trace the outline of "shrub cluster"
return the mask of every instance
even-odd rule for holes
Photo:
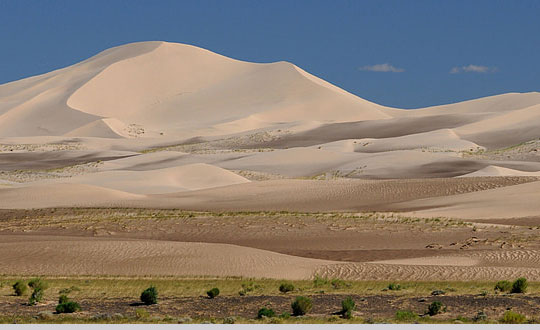
[[[512,284],[511,282],[506,280],[502,280],[497,282],[494,289],[495,291],[504,292],[509,292],[512,288]]]
[[[511,293],[525,293],[527,289],[528,284],[526,279],[524,278],[519,278],[515,280],[512,285]]]
[[[444,307],[442,303],[438,301],[433,301],[428,307],[428,313],[431,317],[432,316],[442,313],[444,311]]]
[[[295,288],[293,284],[289,282],[285,282],[287,283],[282,283],[279,288],[279,291],[283,293],[286,293],[294,290]]]
[[[312,302],[310,298],[302,296],[298,296],[292,303],[291,305],[293,313],[293,315],[298,316],[304,315],[310,312],[312,308]]]
[[[274,317],[275,317],[275,312],[271,309],[264,307],[258,311],[257,317],[260,319],[264,317],[269,317],[267,318]]]
[[[29,287],[33,289],[33,291],[29,299],[29,303],[30,305],[34,305],[41,301],[43,299],[44,291],[47,287],[47,284],[39,278],[35,278],[31,280],[30,280],[28,284]]]
[[[207,291],[208,298],[212,299],[218,296],[220,292],[221,291],[217,288],[213,288]]]
[[[58,304],[56,307],[56,312],[60,314],[61,313],[73,313],[81,310],[81,308],[79,304],[70,300],[66,295],[61,295],[58,300]]]
[[[141,294],[140,298],[141,302],[142,302],[147,305],[157,304],[158,294],[158,293],[157,289],[153,286],[151,286],[143,291]]]

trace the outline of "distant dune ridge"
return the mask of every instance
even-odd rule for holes
[[[540,92],[511,93],[452,104],[411,110],[390,108],[367,101],[333,85],[288,62],[252,63],[236,60],[191,45],[152,41],[129,44],[109,49],[77,64],[38,76],[0,85],[0,169],[3,173],[0,208],[18,207],[133,204],[201,209],[200,201],[210,198],[214,206],[234,207],[227,198],[235,195],[245,209],[256,209],[261,202],[242,193],[267,194],[269,189],[284,193],[301,193],[290,186],[304,187],[301,180],[404,179],[510,176],[540,177]],[[491,196],[498,201],[498,191],[518,191],[508,198],[535,197],[532,183],[520,184],[510,187],[493,187],[482,191],[462,189],[451,198],[444,192],[423,201],[387,200],[399,210],[421,209],[430,214],[449,214],[467,218],[468,213],[459,211],[468,193],[482,207],[466,204],[475,217],[489,217],[488,211],[481,211],[487,202],[478,196]],[[344,203],[330,203],[329,209],[366,209],[365,201],[355,206],[353,201]],[[309,200],[295,195],[291,200],[299,202],[301,210],[309,210]],[[325,186],[339,195],[345,194],[338,183]],[[535,215],[536,209],[528,204],[522,214]],[[271,208],[292,208],[284,199],[284,205],[276,202]],[[274,180],[271,184],[252,182]],[[234,185],[246,186],[239,191]]]

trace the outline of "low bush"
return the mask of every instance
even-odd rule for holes
[[[398,321],[406,322],[410,322],[416,320],[419,316],[411,311],[407,310],[398,310],[395,315],[395,319]]]
[[[271,309],[264,307],[258,311],[257,318],[262,319],[260,318],[266,317],[270,318],[271,317],[275,317],[275,312]]]
[[[280,285],[279,290],[280,292],[285,293],[293,291],[295,288],[293,284],[289,282],[285,282]]]
[[[523,315],[516,312],[510,311],[506,311],[503,316],[500,320],[500,323],[509,324],[518,324],[525,323],[527,318]]]
[[[35,287],[29,299],[29,305],[35,305],[43,299],[44,289],[40,287]]]
[[[428,313],[431,317],[432,316],[442,313],[444,311],[444,307],[442,303],[438,301],[433,301],[428,307]]]
[[[61,303],[56,306],[56,312],[59,313],[73,313],[81,310],[81,308],[79,304],[75,302],[71,301],[66,301],[68,302]]]
[[[341,312],[340,312],[343,317],[344,318],[348,319],[352,318],[352,314],[356,306],[354,301],[351,297],[347,297],[346,299],[342,301],[342,308]]]
[[[495,285],[494,289],[495,291],[504,292],[509,292],[512,288],[512,284],[511,282],[506,280],[501,280],[503,281],[498,281]]]
[[[218,296],[220,292],[221,291],[217,288],[213,288],[207,291],[208,298],[212,299]]]
[[[526,278],[519,278],[515,280],[512,285],[511,293],[525,293],[527,289],[528,285]]]
[[[387,290],[392,290],[394,291],[401,290],[401,288],[402,288],[400,284],[392,283],[390,283],[387,288],[389,289]]]
[[[291,305],[293,313],[293,315],[298,316],[304,315],[308,313],[312,310],[312,302],[310,298],[302,296],[298,296],[292,303]]]
[[[21,296],[25,294],[27,290],[27,285],[24,281],[20,281],[15,282],[12,287],[16,296]]]
[[[144,304],[148,305],[157,304],[158,294],[158,293],[157,289],[153,286],[151,286],[143,291],[141,294],[140,299]]]

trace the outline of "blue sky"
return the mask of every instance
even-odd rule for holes
[[[56,1],[0,0],[0,84],[74,64],[110,47],[135,41],[160,40],[193,44],[233,58],[256,62],[289,61],[318,76],[359,96],[384,105],[409,108],[448,103],[508,92],[540,91],[540,1],[454,0],[442,1],[326,0],[292,1],[222,0],[218,1],[114,0],[74,0]]]

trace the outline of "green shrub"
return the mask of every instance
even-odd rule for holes
[[[218,296],[220,292],[218,288],[213,288],[207,291],[208,298],[212,299]]]
[[[518,324],[523,323],[526,321],[526,317],[523,315],[516,312],[510,311],[506,311],[501,319],[500,318],[500,323],[511,324]]]
[[[20,280],[15,283],[14,283],[12,287],[13,287],[15,294],[15,295],[20,296],[24,295],[26,293],[27,289],[27,285],[24,281],[20,281]]]
[[[75,302],[71,301],[66,301],[68,302],[61,303],[56,306],[56,312],[60,314],[61,313],[73,313],[81,310],[81,308],[79,304]]]
[[[390,290],[397,291],[397,290],[401,290],[401,285],[399,284],[394,283],[390,283],[387,288]]]
[[[346,299],[342,301],[342,309],[340,313],[344,318],[348,319],[352,318],[352,314],[356,306],[354,301],[351,297],[347,297]]]
[[[285,282],[287,283],[282,283],[279,288],[279,291],[283,293],[286,293],[294,290],[295,288],[293,284],[289,282]]]
[[[419,316],[411,311],[407,310],[398,310],[397,312],[396,310],[395,318],[397,321],[410,322],[416,320]]]
[[[293,313],[293,315],[297,316],[304,315],[310,312],[312,308],[312,302],[310,298],[302,296],[298,296],[292,303],[291,305]]]
[[[433,301],[428,307],[428,313],[431,317],[432,316],[442,313],[444,310],[443,306],[444,307],[442,303],[438,301]]]
[[[43,299],[44,289],[38,286],[39,287],[34,288],[34,289],[29,299],[29,303],[30,305],[34,305],[41,301]]]
[[[263,307],[258,311],[257,318],[262,319],[260,318],[266,317],[270,318],[271,317],[275,317],[275,312],[271,309]]]
[[[515,280],[512,285],[511,293],[525,293],[527,289],[528,284],[526,279],[524,278],[519,278]]]
[[[61,295],[60,294],[58,303],[61,304],[66,303],[70,300],[69,299],[66,295]]]
[[[141,293],[140,299],[144,304],[148,305],[157,304],[158,292],[157,290],[153,285],[145,290]]]
[[[511,282],[506,280],[501,280],[503,281],[498,281],[495,285],[494,291],[504,292],[509,292],[512,288],[512,284]]]

